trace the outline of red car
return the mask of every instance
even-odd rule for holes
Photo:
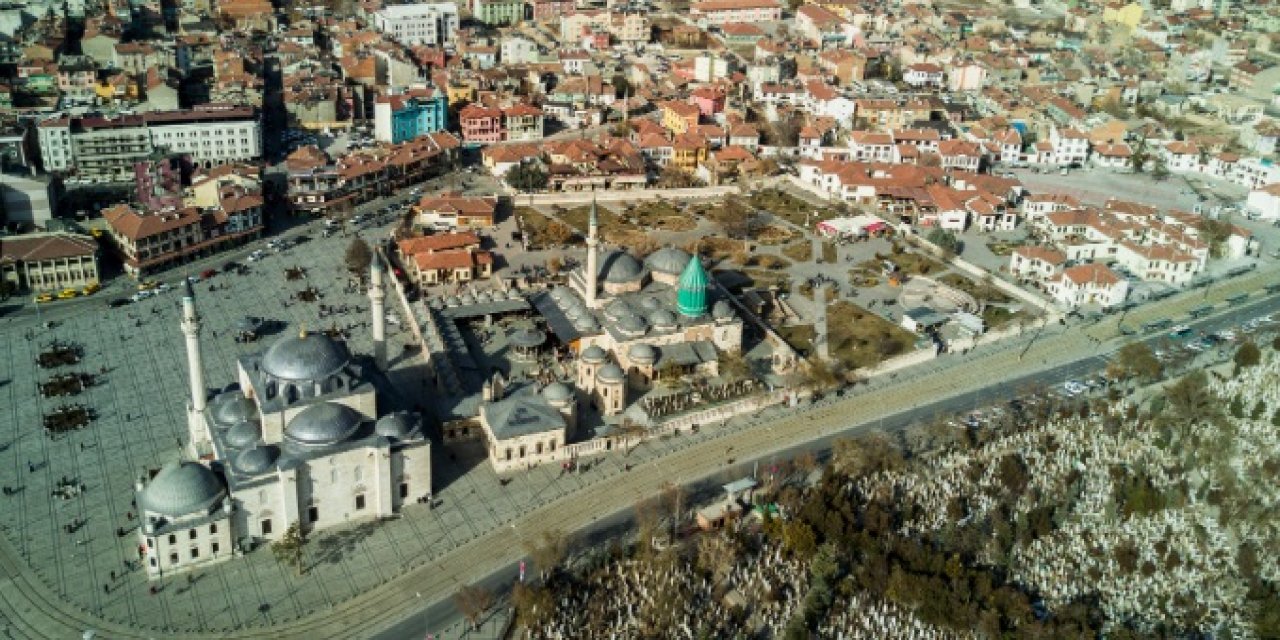
[[[203,280],[206,280],[216,275],[217,271],[213,269],[208,269],[201,272],[199,277]]]

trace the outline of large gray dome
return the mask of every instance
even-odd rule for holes
[[[419,425],[419,418],[417,414],[405,411],[397,411],[382,417],[375,424],[375,434],[381,436],[403,440],[417,432]]]
[[[644,267],[633,255],[620,251],[614,251],[605,255],[601,261],[600,276],[605,282],[619,284],[631,283],[640,280],[644,273]]]
[[[278,457],[278,450],[272,446],[257,446],[243,451],[234,458],[233,467],[236,471],[244,474],[253,475],[264,473],[270,469]]]
[[[320,381],[338,372],[347,364],[349,357],[344,346],[323,334],[303,334],[291,336],[277,342],[268,350],[263,358],[261,366],[268,374],[276,378],[289,381]]]
[[[646,265],[653,271],[676,276],[680,275],[687,266],[690,260],[690,254],[681,249],[672,247],[665,247],[651,254],[645,260]]]
[[[637,337],[644,334],[647,330],[647,326],[643,319],[638,316],[633,315],[624,317],[618,322],[617,327],[620,332],[630,337]]]
[[[225,438],[227,445],[233,448],[241,449],[252,446],[257,442],[261,435],[261,431],[259,425],[251,421],[245,421],[238,424],[227,431]]]
[[[256,405],[253,401],[236,391],[231,391],[219,395],[212,404],[212,412],[213,420],[220,426],[227,427],[251,419],[256,419],[257,415]]]
[[[554,403],[558,403],[566,401],[571,397],[573,393],[572,389],[562,382],[557,381],[549,384],[543,388],[541,392],[544,398],[549,402]]]
[[[655,362],[657,358],[657,350],[652,346],[645,343],[635,343],[628,349],[628,356],[630,360],[638,364],[651,364]]]
[[[350,437],[359,427],[362,417],[358,412],[342,404],[327,402],[322,402],[308,407],[297,414],[289,422],[284,435],[292,441],[306,445],[325,445],[338,443]]]
[[[221,479],[208,468],[195,462],[169,462],[138,495],[139,508],[171,517],[177,517],[207,510],[220,500],[226,493]]]

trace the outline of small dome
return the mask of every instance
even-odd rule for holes
[[[557,381],[550,384],[543,388],[541,392],[543,396],[548,402],[555,403],[559,403],[564,402],[570,399],[573,393],[571,388],[562,382]]]
[[[521,293],[517,289],[511,288],[506,293],[506,297],[511,300],[521,299],[522,297]]]
[[[623,371],[617,364],[609,363],[602,367],[597,373],[597,379],[601,382],[619,382],[623,381],[624,377]]]
[[[476,301],[480,303],[486,303],[491,302],[492,298],[490,293],[486,291],[482,291],[476,295]]]
[[[531,327],[524,327],[513,332],[509,338],[510,343],[516,346],[528,349],[536,348],[545,343],[547,338],[546,334]]]
[[[450,296],[445,299],[444,303],[448,307],[456,307],[461,305],[460,299],[456,296]]]
[[[634,337],[642,335],[647,331],[647,326],[642,318],[633,315],[622,318],[618,323],[618,330],[628,336]]]
[[[656,329],[663,330],[669,330],[674,329],[677,325],[677,319],[674,313],[669,310],[661,309],[649,315],[649,321]]]
[[[225,495],[225,488],[220,478],[212,471],[203,465],[193,462],[170,462],[145,486],[138,496],[139,505],[142,509],[171,517],[176,517],[191,514],[209,509]]]
[[[219,395],[212,404],[212,415],[215,422],[224,428],[248,420],[257,419],[257,409],[255,403],[244,395],[234,391],[230,391]]]
[[[272,446],[259,446],[243,451],[236,456],[233,463],[234,470],[240,473],[248,475],[257,475],[268,471],[275,462],[278,456],[278,450]]]
[[[718,300],[712,307],[712,315],[715,320],[727,320],[735,317],[734,311],[731,305],[725,300]]]
[[[644,267],[636,258],[627,253],[619,251],[614,251],[605,255],[601,261],[601,265],[599,275],[605,282],[619,284],[635,282],[641,279],[644,273]]]
[[[666,247],[652,253],[645,259],[645,264],[653,271],[676,276],[680,275],[688,263],[691,255],[680,248]]]
[[[636,343],[631,346],[628,351],[628,356],[630,360],[638,364],[651,364],[655,362],[658,354],[655,348],[648,344],[644,343]]]
[[[328,445],[343,441],[352,435],[359,427],[362,417],[358,412],[342,404],[327,402],[322,402],[308,407],[297,414],[290,420],[284,434],[292,441],[306,445]]]
[[[590,364],[598,364],[603,362],[606,360],[607,356],[604,350],[598,345],[591,345],[584,350],[581,355],[582,360]]]
[[[624,301],[619,299],[611,302],[605,306],[605,313],[608,318],[616,320],[629,315],[634,315],[634,310]]]
[[[598,331],[599,327],[598,323],[591,315],[586,315],[579,318],[573,319],[574,328],[583,333],[594,333]]]
[[[647,296],[641,300],[640,306],[645,311],[654,311],[661,308],[662,304],[658,298],[654,296]]]
[[[247,448],[252,446],[258,441],[261,436],[261,430],[257,422],[245,421],[236,425],[227,431],[225,438],[226,444],[232,448],[241,449]]]
[[[475,297],[470,293],[464,293],[459,297],[459,301],[460,305],[465,306],[473,305],[476,301]]]
[[[384,416],[375,423],[375,434],[381,436],[402,440],[406,439],[418,431],[420,423],[420,417],[415,413],[404,411],[397,411]]]
[[[261,366],[270,375],[278,379],[290,381],[317,381],[322,380],[340,371],[350,359],[344,346],[323,334],[310,334],[304,333],[285,338],[275,343],[264,355]]]

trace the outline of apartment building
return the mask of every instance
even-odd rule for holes
[[[38,127],[38,139],[45,171],[72,173],[82,182],[103,183],[132,181],[134,164],[144,160],[158,150],[188,155],[195,165],[206,168],[234,162],[252,161],[260,158],[262,149],[261,126],[253,107],[233,107],[151,112],[142,115],[61,117],[41,122]]]
[[[371,22],[377,30],[397,41],[408,46],[426,45],[435,46],[454,43],[460,22],[456,3],[433,3],[391,5],[384,7],[371,15]]]
[[[733,22],[753,23],[777,21],[782,19],[782,6],[774,0],[704,0],[691,5],[689,14],[694,21],[717,26]]]

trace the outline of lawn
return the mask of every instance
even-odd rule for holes
[[[686,206],[677,205],[662,199],[654,199],[626,205],[623,215],[627,218],[628,224],[634,219],[634,224],[644,228],[650,228],[669,231],[689,231],[696,227],[695,221],[685,212]]]
[[[745,245],[744,241],[709,236],[705,236],[688,244],[684,249],[692,253],[696,253],[709,257],[716,262],[727,260],[742,264],[747,258]]]
[[[812,260],[813,255],[811,242],[807,240],[800,240],[802,241],[793,242],[785,246],[781,250],[782,254],[788,258],[796,262],[807,262]]]
[[[755,240],[761,244],[766,245],[777,245],[785,243],[794,238],[796,234],[787,228],[779,225],[767,225],[755,235]]]
[[[811,352],[815,335],[815,331],[812,324],[783,326],[776,328],[777,333],[789,344],[799,352],[806,355]]]
[[[988,331],[998,329],[1022,318],[1028,317],[1023,310],[1016,311],[1012,311],[1003,306],[993,305],[988,305],[983,310],[982,317]]]
[[[769,188],[753,192],[747,199],[753,208],[766,210],[774,215],[803,227],[806,221],[807,214],[815,213],[818,209],[803,200],[778,189]]]
[[[579,245],[583,243],[583,237],[567,229],[560,223],[551,219],[535,209],[526,207],[517,207],[514,212],[520,221],[522,231],[527,234],[530,248],[543,248],[563,244],[570,244]],[[558,232],[556,226],[562,227]]]
[[[781,290],[786,291],[790,289],[790,278],[785,271],[778,271],[756,268],[745,268],[740,271],[752,280],[752,286],[759,288],[767,288],[771,286],[776,286]]]
[[[829,306],[827,315],[831,355],[850,368],[869,367],[912,349],[916,340],[916,336],[895,324],[850,302],[840,301]]]
[[[1003,257],[1011,255],[1014,249],[1019,245],[1016,243],[1000,240],[996,240],[987,243],[987,247],[994,255]]]
[[[775,270],[787,269],[792,264],[785,258],[768,254],[755,253],[748,257],[744,266]]]
[[[838,258],[837,249],[835,243],[830,241],[822,241],[822,261],[828,264],[835,263]]]
[[[971,295],[980,302],[1000,304],[1012,302],[1012,299],[1001,291],[993,284],[979,283],[956,273],[950,273],[938,278],[939,281]]]

